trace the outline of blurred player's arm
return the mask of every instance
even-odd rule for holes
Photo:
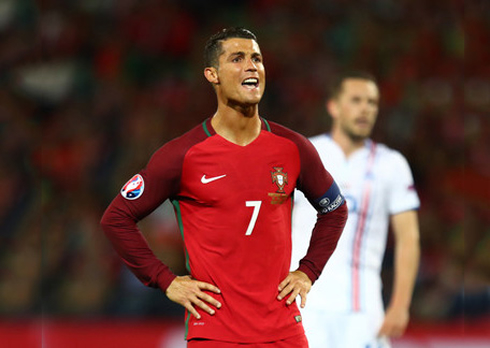
[[[420,253],[418,216],[416,210],[412,210],[396,214],[391,217],[391,224],[395,239],[395,264],[393,290],[388,307],[387,307],[384,321],[378,335],[380,336],[400,337],[404,332],[409,322],[409,311],[416,277],[419,265]]]

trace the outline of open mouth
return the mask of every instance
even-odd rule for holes
[[[249,89],[253,89],[258,87],[259,86],[259,82],[257,78],[247,78],[242,82],[242,86],[243,86]]]

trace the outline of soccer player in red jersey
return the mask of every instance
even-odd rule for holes
[[[300,295],[303,308],[308,293],[335,248],[347,218],[347,209],[337,184],[325,169],[314,147],[305,137],[276,123],[270,122],[259,116],[258,105],[264,93],[265,73],[262,55],[255,35],[246,29],[230,28],[213,35],[205,46],[205,76],[217,93],[217,111],[213,116],[180,137],[168,142],[155,152],[145,168],[128,181],[104,213],[101,224],[105,233],[125,263],[145,285],[160,288],[170,299],[186,308],[186,338],[190,348],[231,348],[239,345],[251,348],[273,347],[282,348],[308,348],[295,298]],[[137,226],[138,222],[168,199],[173,203],[185,247],[188,276],[177,276],[154,255]],[[296,271],[290,272],[292,196],[295,188],[301,190],[318,212],[308,251]]]

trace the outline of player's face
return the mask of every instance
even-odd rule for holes
[[[346,79],[343,83],[342,90],[337,98],[332,101],[332,106],[330,110],[336,126],[347,135],[354,140],[361,140],[370,136],[378,114],[379,91],[375,83],[371,81],[362,79]]]
[[[222,48],[223,52],[219,58],[219,65],[216,71],[218,80],[217,88],[218,94],[226,104],[235,104],[245,106],[258,104],[261,99],[264,92],[265,84],[265,71],[262,57],[259,46],[256,41],[249,39],[237,38],[233,38],[222,42]]]

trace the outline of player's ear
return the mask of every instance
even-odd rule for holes
[[[326,102],[326,109],[329,114],[334,118],[336,118],[338,114],[338,105],[335,99],[328,99]]]
[[[215,84],[219,84],[219,80],[216,68],[212,67],[208,67],[204,69],[204,75],[205,77],[210,83]]]

